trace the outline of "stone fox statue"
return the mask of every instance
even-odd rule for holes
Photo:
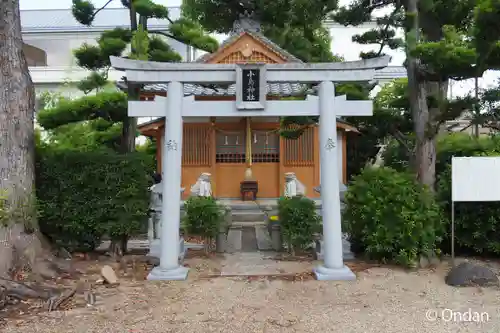
[[[152,176],[154,184],[150,188],[151,193],[150,202],[150,212],[155,211],[161,210],[162,200],[162,178],[161,174],[156,173]]]
[[[191,196],[196,196],[211,197],[212,195],[211,185],[210,178],[211,174],[209,173],[202,173],[195,184],[191,187]]]
[[[285,187],[284,191],[285,193],[285,197],[305,196],[306,187],[298,180],[295,174],[296,173],[291,172],[285,174]]]
[[[150,243],[154,240],[155,236],[155,230],[158,234],[159,225],[154,225],[159,223],[159,214],[162,208],[162,177],[160,173],[156,173],[152,175],[154,184],[150,188],[151,193],[150,196],[149,217],[148,222],[148,239]]]

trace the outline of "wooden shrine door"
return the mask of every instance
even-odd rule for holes
[[[217,124],[216,137],[216,170],[215,185],[217,197],[224,198],[240,198],[240,182],[244,180],[247,167],[247,147],[245,121],[235,123]],[[280,192],[279,183],[279,161],[280,155],[279,151],[280,143],[279,134],[275,131],[276,125],[267,123],[252,123],[251,137],[252,163],[252,168],[253,178],[258,181],[259,191],[257,195],[258,198],[274,198],[278,197]]]

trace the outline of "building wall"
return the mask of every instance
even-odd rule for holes
[[[285,152],[283,151],[284,143],[280,144],[281,150],[280,154],[281,158],[279,163],[254,163],[252,168],[254,175],[259,182],[261,197],[276,197],[283,194],[284,176],[286,172],[294,172],[299,180],[306,186],[306,192],[307,196],[315,197],[319,196],[312,189],[320,184],[319,143],[316,128],[314,146],[315,162],[311,165],[299,165],[291,166],[284,165]],[[217,188],[224,187],[224,192],[231,193],[230,197],[237,197],[239,182],[244,179],[244,174],[247,167],[246,164],[222,164],[216,163],[211,165],[183,165],[182,174],[181,186],[185,188],[184,197],[189,196],[189,188],[194,184],[201,173],[206,172],[213,173],[212,182],[217,196],[222,194]],[[338,169],[339,182],[346,183],[346,169],[345,160],[346,156],[345,133],[342,129],[338,129],[337,137]],[[158,131],[159,139],[159,146],[157,152],[157,165],[159,172],[163,170],[161,163],[162,153],[164,145],[164,137],[163,128]],[[201,125],[206,122],[207,118],[186,118],[184,124],[192,124]],[[229,125],[237,123],[228,123],[228,119],[225,121],[217,121],[220,125],[225,124]],[[258,127],[259,123],[252,123]],[[269,193],[274,193],[271,195],[264,195]]]
[[[74,50],[80,47],[85,43],[92,45],[97,45],[97,40],[100,36],[102,32],[88,31],[83,32],[59,32],[45,33],[41,32],[35,33],[23,33],[23,39],[26,44],[33,46],[46,52],[47,56],[47,66],[52,67],[71,67],[77,65],[73,54]],[[167,41],[169,45],[181,55],[185,61],[188,61],[188,54],[189,54],[187,46],[177,41],[162,37]],[[129,49],[125,52],[128,53]]]

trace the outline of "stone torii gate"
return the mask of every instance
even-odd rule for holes
[[[344,95],[335,97],[334,82],[342,83],[351,82],[366,82],[376,79],[378,69],[386,68],[391,58],[386,56],[367,60],[349,62],[306,64],[298,63],[278,64],[211,64],[189,63],[163,63],[133,60],[116,57],[109,58],[114,69],[125,71],[128,82],[144,84],[168,83],[168,97],[157,96],[154,101],[129,101],[128,113],[129,117],[165,117],[165,130],[164,151],[162,155],[163,175],[163,191],[160,265],[154,268],[148,276],[148,280],[183,280],[187,278],[188,268],[180,265],[178,260],[179,252],[180,205],[182,137],[183,117],[249,117],[320,116],[319,127],[320,155],[320,171],[324,248],[324,263],[315,268],[314,272],[318,280],[352,280],[356,277],[343,262],[341,220],[337,155],[337,131],[336,124],[337,116],[371,116],[373,111],[371,101],[347,101]],[[308,83],[319,84],[318,96],[309,96],[304,100],[267,101],[266,82],[289,83]],[[232,84],[236,82],[236,101],[196,101],[193,96],[184,97],[183,85],[187,83],[210,84]]]

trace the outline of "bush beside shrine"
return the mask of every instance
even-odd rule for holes
[[[365,168],[361,174],[355,177],[349,187],[345,197],[346,206],[342,221],[344,231],[348,233],[353,253],[364,253],[367,259],[385,262],[392,262],[407,266],[415,265],[420,256],[433,256],[437,251],[436,247],[442,236],[442,216],[441,209],[430,191],[419,184],[411,174],[397,171],[389,167]]]
[[[206,197],[192,196],[185,202],[184,207],[185,214],[182,220],[182,228],[185,233],[190,236],[199,236],[203,238],[206,246],[206,250],[209,250],[213,240],[214,240],[224,223],[225,211],[224,207],[219,204],[215,198],[211,197]]]
[[[37,149],[36,170],[36,192],[39,209],[39,222],[41,231],[57,246],[63,247],[69,251],[91,251],[98,247],[105,234],[113,240],[122,240],[139,233],[146,225],[149,202],[149,189],[153,167],[153,158],[143,153],[119,154],[111,150],[79,151],[44,146]]]
[[[299,196],[289,198],[283,197],[278,200],[278,218],[282,237],[288,246],[288,250],[293,254],[298,250],[306,250],[314,242],[316,234],[321,231],[321,218],[316,212],[316,207],[314,201],[305,197]]]

